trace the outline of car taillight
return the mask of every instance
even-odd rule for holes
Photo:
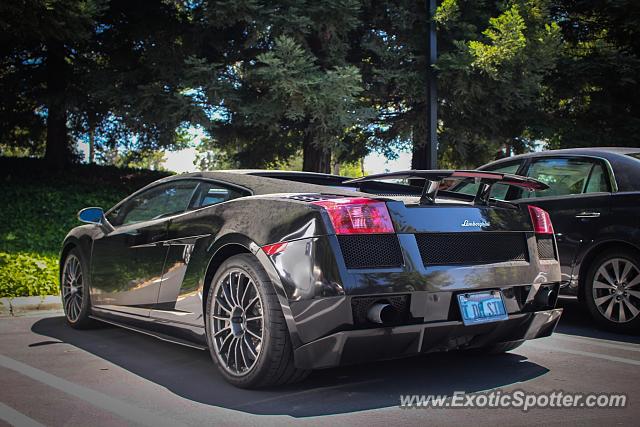
[[[394,233],[393,225],[385,203],[383,202],[366,198],[338,198],[326,200],[311,202],[316,205],[321,206],[326,210],[329,216],[336,233],[340,235],[349,234],[361,234]]]
[[[549,214],[544,210],[538,207],[529,205],[528,208],[533,224],[535,234],[553,234],[554,232],[551,220]]]
[[[262,248],[265,253],[270,256],[273,255],[283,252],[286,249],[288,242],[280,242],[276,243],[263,246]]]

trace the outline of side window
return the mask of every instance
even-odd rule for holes
[[[514,162],[512,163],[498,165],[495,167],[484,169],[482,170],[494,172],[515,174],[518,170],[522,162]],[[491,197],[501,200],[505,200],[510,186],[503,184],[495,184],[492,189],[491,193]],[[478,189],[478,184],[468,182],[459,184],[453,191],[459,192],[464,194],[475,195]]]
[[[529,177],[537,179],[547,184],[550,188],[547,190],[533,192],[530,197],[546,197],[572,195],[600,191],[608,191],[605,173],[601,165],[595,163],[588,159],[572,158],[548,158],[534,161],[530,166],[527,174]]]
[[[201,182],[198,188],[190,206],[190,209],[196,209],[220,203],[246,195],[241,192],[213,182]]]
[[[154,187],[137,195],[120,206],[109,214],[108,219],[113,225],[124,225],[156,219],[180,213],[186,210],[192,197],[197,185],[197,181],[174,181]]]
[[[586,187],[584,193],[605,192],[610,192],[609,188],[608,177],[607,173],[604,168],[599,162],[594,165]]]

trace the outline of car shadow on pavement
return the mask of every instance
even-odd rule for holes
[[[519,355],[511,353],[495,356],[482,356],[458,353],[432,354],[406,359],[315,371],[302,383],[266,390],[242,390],[229,385],[219,374],[207,352],[172,344],[120,328],[103,328],[80,332],[67,326],[63,317],[49,317],[37,321],[32,328],[32,332],[72,345],[157,384],[186,399],[206,404],[255,414],[284,415],[303,417],[344,413],[396,406],[400,404],[400,394],[419,394],[452,395],[455,391],[475,392],[527,381],[545,374],[549,370]]]
[[[574,297],[559,297],[557,306],[563,308],[563,313],[560,321],[555,331],[559,333],[578,336],[615,341],[640,344],[640,336],[637,334],[626,334],[614,333],[603,329],[596,325],[586,308]]]

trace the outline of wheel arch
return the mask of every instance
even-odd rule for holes
[[[293,318],[286,293],[280,277],[268,256],[264,252],[254,241],[244,235],[234,233],[222,237],[212,244],[210,252],[211,256],[207,265],[204,276],[204,283],[202,289],[202,310],[205,326],[206,328],[206,304],[207,296],[211,286],[211,282],[215,274],[224,261],[235,255],[246,253],[253,255],[267,272],[281,307],[290,336],[293,347],[297,348],[301,343],[295,322]]]
[[[223,245],[214,252],[208,263],[204,277],[203,294],[203,308],[202,306],[203,313],[206,313],[206,297],[211,286],[212,279],[224,261],[225,261],[233,256],[246,253],[252,255],[252,251],[245,245],[237,242],[231,242]]]
[[[71,250],[78,247],[79,246],[78,242],[73,239],[72,240],[66,241],[63,246],[61,252],[60,251],[59,264],[60,269],[61,271],[63,266],[64,262],[64,261]]]
[[[90,265],[91,243],[91,238],[84,236],[79,237],[73,236],[68,236],[64,241],[61,249],[58,263],[59,265],[59,272],[58,279],[60,280],[65,259],[71,250],[78,248],[86,258],[87,265]]]

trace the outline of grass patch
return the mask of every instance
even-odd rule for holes
[[[107,209],[135,190],[155,180],[167,175],[167,173],[91,165],[75,165],[59,172],[48,171],[40,160],[34,159],[0,158],[0,274],[0,297],[10,297],[57,294],[59,290],[58,279],[58,257],[62,242],[68,231],[79,223],[77,219],[77,212],[84,207],[99,206]]]

